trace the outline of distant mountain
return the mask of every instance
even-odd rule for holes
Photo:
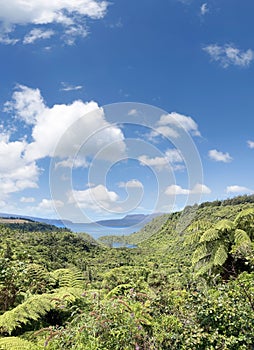
[[[110,227],[127,227],[137,225],[143,223],[141,224],[145,224],[152,220],[154,218],[163,214],[159,213],[157,213],[155,214],[148,215],[142,214],[126,215],[125,217],[121,219],[105,220],[97,221],[96,223],[103,226]]]
[[[0,217],[3,218],[7,218],[24,219],[37,222],[49,224],[47,225],[53,225],[61,228],[65,228],[67,224],[72,224],[72,222],[68,220],[63,220],[51,219],[35,217],[22,215],[18,214],[14,214],[0,213]]]
[[[144,225],[151,221],[154,218],[161,215],[163,215],[159,213],[149,215],[141,214],[127,215],[123,218],[119,219],[106,220],[102,220],[90,223],[78,224],[78,225],[86,227],[97,225],[108,227],[122,228],[129,227],[141,224]],[[38,222],[56,226],[60,228],[71,227],[76,224],[69,220],[65,220],[51,219],[43,218],[28,216],[17,214],[12,214],[0,213],[0,218],[5,218],[24,219]]]

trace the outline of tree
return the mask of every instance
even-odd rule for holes
[[[231,276],[237,276],[242,271],[247,269],[248,262],[252,257],[252,240],[254,237],[254,209],[247,209],[238,214],[234,221],[224,219],[210,226],[209,228],[202,232],[199,228],[194,231],[191,237],[195,238],[198,242],[195,250],[192,256],[192,263],[198,275],[211,274],[212,272],[220,274],[224,279],[228,279]]]

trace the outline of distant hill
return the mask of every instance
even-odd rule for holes
[[[53,225],[58,227],[60,228],[64,228],[65,226],[65,224],[71,224],[72,222],[67,220],[63,220],[51,219],[35,217],[17,214],[14,214],[0,213],[0,217],[2,218],[17,219],[23,219],[31,221],[45,223],[49,225]]]
[[[84,223],[85,227],[86,226],[97,224],[107,227],[128,227],[140,224],[145,224],[149,222],[158,216],[163,215],[159,213],[148,215],[142,214],[126,215],[123,219],[102,220],[90,223]],[[66,227],[66,226],[74,224],[72,221],[68,220],[49,219],[29,216],[17,214],[0,213],[0,218],[6,218],[15,220],[16,219],[22,220],[26,220],[38,222],[45,223],[49,225],[53,225],[62,228]]]
[[[96,223],[103,226],[110,227],[127,227],[137,225],[143,223],[141,224],[145,224],[149,222],[155,218],[156,217],[162,215],[161,213],[157,213],[149,215],[141,214],[126,215],[123,219],[105,220],[97,221]]]

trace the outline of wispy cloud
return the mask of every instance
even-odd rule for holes
[[[26,44],[33,44],[35,41],[43,39],[47,39],[51,38],[54,34],[54,31],[52,30],[44,30],[36,28],[34,29],[32,29],[24,38],[23,43]]]
[[[250,49],[246,50],[246,51],[238,49],[234,45],[228,44],[221,46],[216,44],[212,44],[203,48],[204,51],[209,54],[210,57],[212,61],[216,61],[217,62],[224,68],[226,68],[231,65],[245,68],[243,67],[248,67],[253,60],[254,58],[254,51]]]
[[[227,186],[226,191],[228,193],[242,193],[246,194],[249,193],[253,193],[254,191],[246,187],[237,185],[233,185],[231,186]]]
[[[215,149],[211,150],[210,150],[208,154],[210,158],[211,159],[215,161],[220,162],[228,163],[232,161],[234,159],[228,154],[230,153],[224,153],[219,151]]]
[[[20,202],[25,203],[34,203],[35,202],[35,198],[31,197],[21,197]]]
[[[84,87],[81,85],[72,85],[66,82],[61,82],[61,84],[62,86],[60,90],[63,91],[67,91],[65,92],[71,91],[75,91],[80,90]]]
[[[203,16],[209,12],[208,4],[207,3],[203,3],[200,8],[200,12],[201,16]]]

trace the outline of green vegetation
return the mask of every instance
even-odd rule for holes
[[[243,196],[222,202],[204,203],[199,206],[187,207],[184,211],[157,218],[138,233],[132,234],[128,239],[128,243],[138,245],[135,249],[113,249],[98,243],[87,235],[76,235],[67,231],[31,231],[23,229],[12,229],[2,224],[0,230],[0,349],[40,349],[113,350],[198,349],[254,349],[254,343],[254,209],[253,196]]]

